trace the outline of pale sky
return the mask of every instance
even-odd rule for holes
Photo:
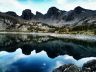
[[[54,6],[62,10],[66,10],[66,11],[74,9],[76,6],[80,6],[84,8],[89,9],[96,10],[96,0],[0,0],[0,11],[3,12],[10,11],[14,11],[19,15],[21,15],[23,10],[26,9],[31,9],[34,14],[35,14],[36,11],[42,12],[43,14],[47,12],[47,11],[50,7]]]

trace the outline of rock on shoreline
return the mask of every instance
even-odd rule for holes
[[[88,61],[88,62],[84,64],[82,68],[80,68],[73,64],[67,64],[66,66],[66,64],[62,66],[60,66],[60,67],[53,70],[53,72],[96,72],[96,60],[90,60],[92,61]]]

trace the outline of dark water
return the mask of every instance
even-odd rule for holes
[[[89,60],[94,59],[96,59],[96,42],[88,41],[84,41],[72,39],[58,38],[49,36],[45,36],[29,35],[21,35],[9,34],[3,35],[5,34],[1,35],[0,36],[0,72],[52,72],[53,69],[60,66],[60,65],[67,64],[71,64],[69,63],[75,64],[80,67],[86,62]]]

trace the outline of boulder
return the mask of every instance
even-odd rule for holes
[[[88,71],[88,72],[96,72],[96,60],[91,60],[91,61],[89,61],[83,65],[82,69],[83,69],[83,71],[86,71],[87,72]],[[87,70],[87,71],[86,70]]]
[[[80,70],[77,66],[73,64],[67,64],[69,65],[64,64],[66,65],[61,66],[58,68],[52,71],[55,72],[80,72]]]

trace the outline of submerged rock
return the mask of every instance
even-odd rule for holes
[[[80,72],[80,70],[76,65],[72,64],[67,64],[69,65],[65,65],[61,66],[53,71],[54,72]]]
[[[91,61],[89,61],[83,65],[82,69],[83,69],[83,71],[86,71],[87,72],[88,71],[88,72],[96,72],[96,60],[91,60]],[[87,70],[87,71],[86,70]]]

